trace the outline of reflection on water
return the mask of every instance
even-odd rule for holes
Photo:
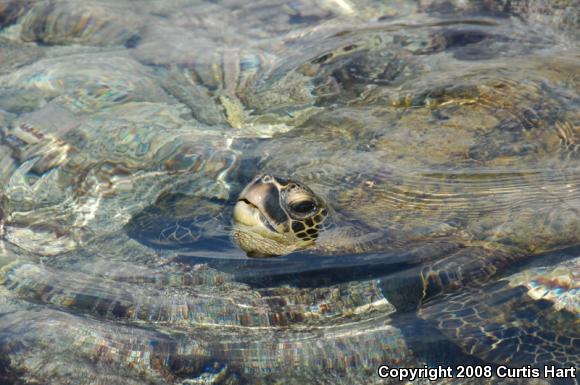
[[[378,365],[421,368],[440,365],[577,366],[580,361],[579,293],[580,193],[579,3],[572,1],[376,1],[342,0],[257,1],[135,0],[130,1],[2,0],[0,8],[0,383],[149,384],[400,383],[376,376]],[[320,236],[316,249],[271,259],[248,259],[230,240],[232,207],[243,186],[260,172],[301,180],[328,202],[334,227]],[[529,383],[530,379],[442,379],[440,383]],[[575,379],[539,379],[534,383],[574,383]]]

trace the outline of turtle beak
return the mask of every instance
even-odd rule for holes
[[[252,227],[257,225],[260,223],[259,216],[259,211],[256,206],[255,206],[245,199],[240,199],[236,204],[234,208],[233,217],[235,223]]]
[[[272,229],[277,227],[277,225],[286,221],[287,217],[280,206],[279,197],[279,190],[275,178],[261,175],[259,175],[252,180],[242,191],[234,208],[233,218],[235,223],[249,226],[264,225]],[[268,183],[263,181],[268,179]]]
[[[258,175],[248,184],[240,194],[234,208],[233,217],[235,223],[250,226],[255,226],[261,223],[260,218],[261,207],[263,207],[263,203],[265,198],[264,195],[267,191],[267,187],[261,181],[261,175]]]

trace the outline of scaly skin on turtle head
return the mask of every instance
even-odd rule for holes
[[[324,200],[303,184],[295,181],[274,177],[270,175],[257,175],[240,194],[234,209],[234,221],[233,240],[251,257],[267,257],[287,254],[297,250],[309,249],[313,247],[320,231],[329,225],[328,208]]]

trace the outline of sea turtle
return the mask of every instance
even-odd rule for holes
[[[323,271],[331,271],[335,279],[354,279],[361,276],[378,278],[385,298],[403,315],[415,311],[419,318],[432,325],[468,354],[493,365],[576,367],[580,356],[578,317],[578,245],[580,241],[580,200],[577,111],[564,107],[563,94],[575,94],[576,86],[543,67],[543,59],[514,66],[528,69],[523,75],[501,66],[501,77],[491,73],[497,70],[464,64],[455,71],[461,79],[479,78],[480,83],[444,84],[434,72],[422,74],[424,89],[403,78],[386,81],[387,87],[372,79],[361,81],[368,56],[353,55],[327,59],[329,68],[318,70],[319,84],[335,83],[333,94],[323,94],[316,103],[332,105],[332,110],[315,115],[308,122],[256,152],[272,154],[261,165],[264,175],[256,176],[240,194],[234,210],[233,240],[253,258],[306,252],[313,271],[290,281],[312,286],[324,281]],[[297,275],[308,264],[297,258],[298,267],[287,275]],[[555,250],[577,247],[560,259]],[[563,60],[561,69],[573,70],[574,63]],[[460,49],[452,54],[465,61]],[[573,384],[574,378],[554,380]],[[342,72],[333,71],[333,59]],[[385,116],[397,116],[385,125]],[[396,90],[387,85],[394,80]]]
[[[385,253],[380,263],[369,259],[370,263],[389,265],[391,274],[380,278],[384,296],[401,312],[418,306],[420,317],[431,320],[468,352],[498,364],[513,365],[555,365],[559,367],[576,367],[580,353],[580,331],[577,320],[579,307],[577,300],[578,258],[562,261],[543,261],[549,264],[541,268],[525,266],[525,260],[554,248],[576,246],[580,241],[580,218],[577,186],[562,196],[568,198],[563,206],[555,205],[557,212],[520,214],[536,231],[529,233],[530,237],[542,239],[543,248],[534,246],[533,252],[528,248],[537,243],[524,235],[512,234],[510,239],[487,240],[496,236],[497,229],[489,229],[489,234],[469,234],[472,228],[480,230],[479,226],[459,228],[441,226],[429,229],[408,229],[409,234],[375,230],[343,220],[337,222],[339,208],[327,202],[302,183],[269,175],[259,175],[242,191],[234,210],[233,240],[252,257],[271,257],[306,249],[315,254],[377,252]],[[505,272],[512,265],[522,272],[505,276]],[[405,274],[393,274],[398,263],[404,266]],[[370,189],[385,188],[376,179]],[[371,201],[357,203],[372,206],[381,204]],[[529,229],[518,223],[515,227],[523,232]],[[496,276],[504,277],[496,282],[489,282]],[[425,215],[436,216],[435,211]],[[547,197],[537,197],[544,202]]]
[[[312,74],[314,105],[329,107],[293,130],[253,150],[263,156],[259,174],[240,193],[233,212],[234,224],[232,239],[252,258],[285,255],[286,273],[260,270],[249,280],[254,283],[269,275],[300,285],[314,287],[321,282],[376,277],[386,298],[402,315],[413,312],[443,333],[466,353],[493,365],[576,367],[580,356],[578,320],[578,248],[580,241],[580,196],[578,150],[578,85],[572,58],[560,60],[557,69],[544,64],[543,54],[534,54],[533,43],[510,51],[500,48],[506,42],[484,28],[442,28],[421,45],[421,31],[412,39],[372,34],[358,43],[339,46],[295,67],[293,74]],[[417,54],[452,55],[457,61],[417,60]],[[365,45],[401,45],[394,55]],[[477,62],[474,52],[485,54],[494,64]],[[452,70],[458,78],[451,80],[440,75]],[[574,378],[554,380],[573,384]],[[561,256],[557,250],[573,248]]]

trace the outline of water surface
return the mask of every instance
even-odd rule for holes
[[[337,0],[263,1],[127,0],[121,1],[1,0],[0,13],[0,384],[338,384],[401,383],[376,376],[378,365],[413,368],[466,365],[524,367],[579,366],[580,127],[579,3],[575,1],[388,1]],[[230,241],[232,207],[240,190],[259,172],[301,180],[328,201],[338,226],[348,224],[349,234],[371,247],[356,248],[352,238],[334,238],[335,251],[325,254],[304,252],[266,260],[249,259]],[[430,277],[446,288],[419,301],[417,278],[426,271],[454,272]],[[532,380],[492,378],[441,379],[440,383],[528,383]],[[536,384],[574,383],[573,379],[539,379]]]

